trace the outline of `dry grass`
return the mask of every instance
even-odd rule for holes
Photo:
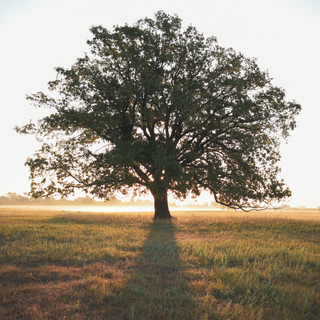
[[[226,212],[206,213],[173,213],[177,218],[173,222],[153,223],[152,214],[90,214],[53,212],[7,211],[3,208],[0,212],[0,319],[315,319],[320,318],[320,223],[316,221],[294,220],[265,213],[249,215]]]

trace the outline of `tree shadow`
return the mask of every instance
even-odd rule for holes
[[[118,297],[123,301],[118,301],[123,305],[125,299],[127,307],[125,313],[121,315],[121,318],[132,319],[193,319],[192,314],[190,312],[195,304],[190,294],[188,293],[186,284],[183,275],[183,268],[179,256],[179,249],[174,234],[174,226],[171,221],[160,222],[155,220],[151,225],[149,234],[142,248],[142,253],[137,260],[133,269],[129,280],[127,281]]]

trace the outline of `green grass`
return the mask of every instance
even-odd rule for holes
[[[235,216],[175,214],[177,218],[173,222],[155,223],[151,214],[96,214],[37,212],[33,215],[25,212],[0,212],[0,319],[320,319],[320,222],[264,217],[255,214]]]

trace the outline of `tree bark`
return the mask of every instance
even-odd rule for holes
[[[166,191],[160,193],[152,192],[154,199],[154,206],[155,210],[154,219],[171,219],[172,217],[169,210],[167,194],[167,190],[164,190]]]

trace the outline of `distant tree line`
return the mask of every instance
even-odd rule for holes
[[[34,199],[26,196],[11,192],[8,192],[6,195],[0,196],[0,205],[33,205],[46,206],[57,205],[61,206],[68,205],[78,205],[76,206],[87,205],[118,206],[153,206],[153,202],[149,200],[137,199],[133,199],[125,202],[115,197],[111,198],[107,201],[99,201],[93,199],[88,196],[80,197],[71,200],[64,198],[59,199],[41,198]],[[187,204],[187,206],[197,207],[202,208],[220,208],[221,206],[213,201],[202,204]],[[174,203],[170,203],[171,206],[178,206]]]
[[[153,205],[152,201],[139,199],[135,201],[134,200],[127,202],[122,201],[116,198],[112,198],[108,201],[97,201],[93,199],[88,196],[80,197],[71,200],[64,198],[57,199],[43,198],[39,198],[35,199],[22,195],[15,193],[9,192],[5,195],[0,197],[0,205],[41,205],[45,206],[50,205],[58,205],[62,206],[67,205],[104,205],[104,206],[108,205],[112,206],[135,205]]]

